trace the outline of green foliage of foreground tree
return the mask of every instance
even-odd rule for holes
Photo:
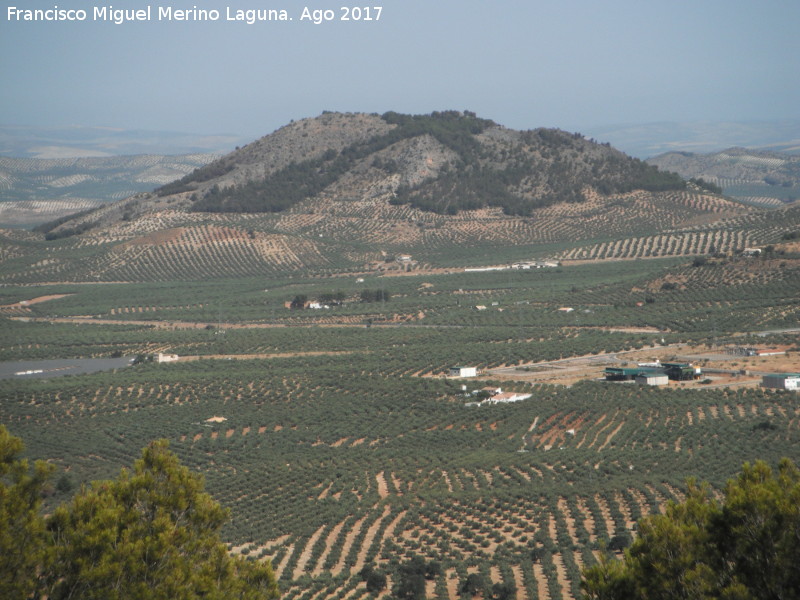
[[[51,469],[42,463],[37,463],[33,477],[27,474],[27,464],[17,458],[23,444],[0,426],[0,598],[23,598],[45,594],[52,600],[78,598],[83,600],[146,599],[166,600],[219,599],[273,600],[279,596],[276,580],[270,565],[231,557],[219,536],[219,529],[229,514],[204,491],[202,479],[181,465],[165,441],[154,442],[144,449],[132,472],[124,469],[117,480],[97,482],[77,494],[69,504],[58,507],[45,523],[39,513],[40,498]]]
[[[28,598],[36,590],[39,570],[48,564],[49,552],[46,542],[45,522],[40,513],[42,492],[54,468],[41,461],[37,461],[31,475],[27,460],[19,458],[24,447],[21,440],[11,435],[4,426],[0,425],[0,598]]]
[[[55,600],[62,598],[102,599],[131,598],[153,599],[232,598],[275,598],[278,594],[271,566],[233,559],[217,534],[228,514],[204,490],[201,479],[179,464],[177,457],[168,450],[166,441],[158,441],[145,448],[132,473],[124,470],[116,481],[96,483],[76,496],[70,505],[58,508],[47,525],[57,544],[53,571],[55,579],[50,597]]]
[[[599,564],[585,570],[582,586],[588,598],[599,600],[673,599],[788,600],[800,598],[800,472],[789,459],[782,459],[776,475],[765,462],[746,464],[737,479],[729,481],[722,504],[713,498],[706,487],[690,481],[686,502],[668,505],[666,514],[647,517],[639,522],[639,537],[625,553],[623,561],[604,556]]]

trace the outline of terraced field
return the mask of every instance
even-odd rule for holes
[[[636,191],[611,202],[594,197],[584,204],[563,204],[541,210],[535,219],[510,218],[495,209],[465,212],[453,218],[390,205],[383,200],[320,203],[277,215],[246,215],[187,213],[170,209],[84,235],[38,245],[37,251],[7,263],[0,278],[9,283],[44,281],[166,281],[208,278],[298,274],[310,270],[324,275],[398,268],[386,262],[413,249],[413,260],[405,269],[451,268],[470,263],[474,266],[539,257],[557,257],[563,260],[627,259],[741,252],[746,247],[774,243],[797,226],[800,210],[796,207],[756,212],[722,198],[683,192],[656,194]],[[558,241],[565,238],[578,241],[567,246]]]

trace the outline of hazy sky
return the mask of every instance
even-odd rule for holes
[[[93,20],[94,7],[145,8],[148,0],[54,0],[5,0],[0,18],[0,123],[43,126],[84,125],[262,136],[292,120],[316,115],[324,111],[429,113],[433,110],[467,109],[515,129],[552,126],[573,130],[611,124],[663,121],[800,119],[800,0],[373,0],[373,4],[303,0],[152,0],[151,20],[118,24]],[[38,22],[8,21],[8,7],[50,9],[86,9],[86,22]],[[218,9],[221,18],[215,22],[158,22],[159,7]],[[292,22],[227,22],[225,9],[286,9]],[[341,22],[341,7],[383,6],[379,21]],[[304,9],[332,9],[335,20],[317,25],[299,20]]]

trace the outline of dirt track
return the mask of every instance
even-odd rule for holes
[[[191,355],[183,356],[179,357],[177,362],[188,362],[205,359],[249,360],[256,359],[288,358],[306,356],[332,356],[353,354],[360,351],[301,351],[297,352],[275,353],[237,354]]]
[[[42,322],[65,323],[97,325],[130,325],[149,326],[161,329],[204,329],[208,328],[231,329],[252,329],[294,327],[353,327],[353,324],[320,324],[294,325],[279,323],[225,323],[173,321],[118,319],[104,319],[88,316],[82,317],[12,317],[13,320],[20,320],[30,322]]]
[[[28,307],[28,306],[73,295],[74,294],[55,294],[53,295],[49,295],[37,297],[29,300],[24,300],[16,303],[0,306],[0,309],[15,309]]]

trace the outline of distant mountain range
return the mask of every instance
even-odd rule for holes
[[[145,192],[37,227],[34,231],[3,231],[3,281],[176,281],[238,276],[255,277],[301,273],[382,273],[390,270],[441,269],[535,260],[586,260],[734,254],[745,249],[794,239],[800,217],[800,203],[768,210],[726,198],[698,182],[691,182],[580,135],[555,129],[513,130],[467,112],[448,111],[426,115],[329,113],[291,123],[150,192]]]
[[[93,157],[146,154],[162,155],[203,153],[224,154],[251,141],[253,137],[240,134],[194,134],[168,131],[134,130],[104,127],[77,126],[48,128],[4,125],[0,124],[0,156],[20,158],[60,158]],[[601,142],[606,142],[628,154],[643,159],[673,151],[686,151],[699,153],[714,152],[733,147],[778,151],[793,154],[800,154],[800,120],[704,122],[664,122],[581,127],[580,132]]]
[[[139,193],[148,191],[182,176],[232,150],[243,139],[234,135],[202,135],[163,131],[130,130],[82,126],[51,128],[0,125],[0,225],[16,227],[29,227],[79,211],[83,211]]]
[[[399,121],[392,124],[377,115],[349,116],[349,122],[331,114],[291,124],[222,158],[213,166],[193,175],[192,171],[218,159],[243,139],[232,136],[202,136],[171,132],[123,130],[91,127],[35,128],[0,126],[0,223],[6,226],[31,226],[165,186],[159,196],[182,197],[174,192],[182,186],[195,198],[194,210],[229,211],[273,210],[318,195],[357,194],[358,185],[391,191],[389,201],[445,212],[482,206],[486,197],[506,211],[521,214],[555,201],[580,200],[581,189],[589,180],[595,188],[620,191],[631,184],[609,174],[620,167],[642,171],[643,167],[610,147],[587,139],[590,135],[640,157],[659,149],[681,149],[654,156],[647,162],[665,172],[675,172],[686,178],[701,178],[722,188],[725,193],[752,205],[777,206],[797,199],[800,185],[796,167],[800,149],[800,122],[662,123],[592,129],[584,136],[546,129],[518,133],[474,116],[441,112],[436,119],[389,114]],[[689,149],[716,149],[729,140],[741,146],[706,155]],[[785,152],[742,149],[744,145],[771,146]],[[414,158],[425,155],[431,164],[417,164]],[[372,171],[364,168],[366,155],[373,155],[370,164]],[[224,192],[214,197],[208,195],[215,186]],[[183,178],[183,184],[164,185]]]
[[[78,126],[50,128],[0,125],[0,157],[56,159],[87,157],[103,157],[146,154],[153,155],[198,154],[223,154],[230,151],[236,146],[250,140],[231,134],[214,134],[204,135],[164,131],[131,130],[103,127]]]
[[[766,206],[778,206],[800,200],[800,156],[779,152],[760,151],[741,148],[730,148],[719,152],[700,154],[688,152],[670,152],[650,158],[647,162],[662,169],[676,172],[685,178],[701,178],[706,181],[719,186],[725,194],[748,203]]]
[[[0,157],[0,223],[6,226],[31,226],[129,197],[140,192],[148,192],[218,158],[218,154],[159,155],[144,154],[129,156],[45,159]]]
[[[597,127],[589,127],[581,132],[603,142],[607,142],[633,156],[647,158],[673,151],[703,153],[716,152],[732,147],[744,147],[757,150],[782,152],[792,154],[800,154],[800,120],[778,120],[774,121],[684,122],[665,122]]]

